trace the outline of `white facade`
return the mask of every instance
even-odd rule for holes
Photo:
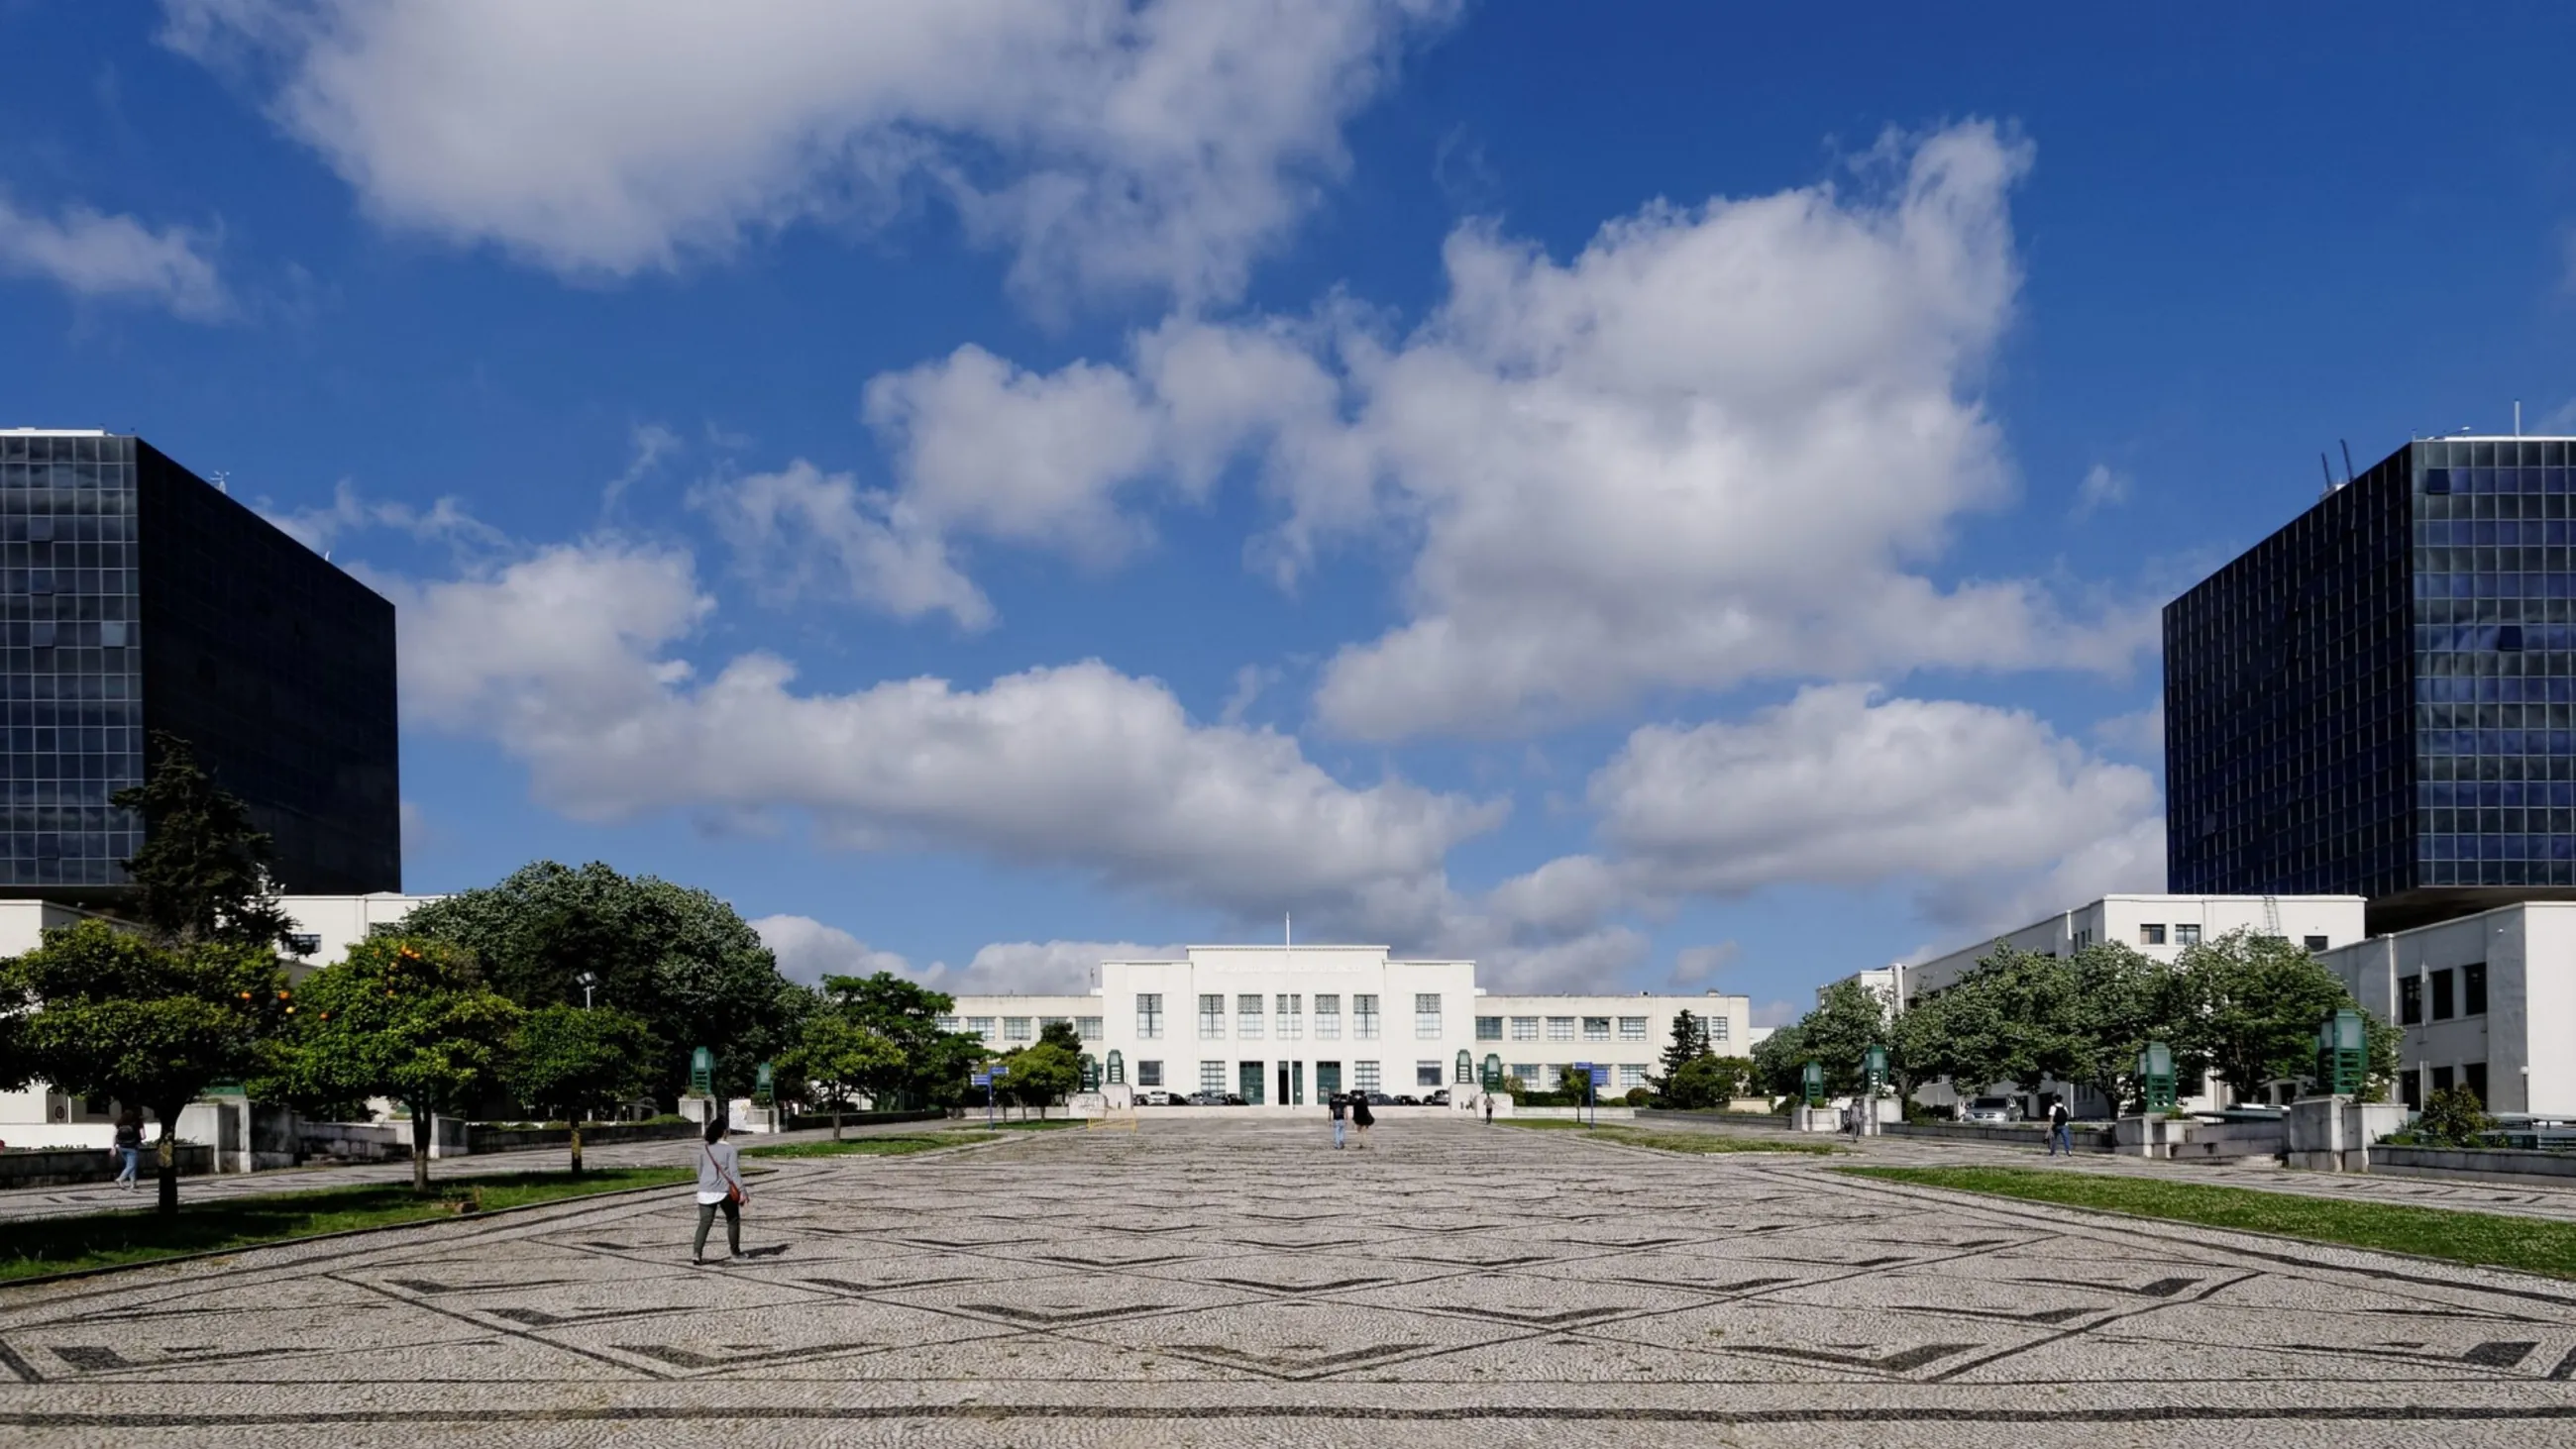
[[[2417,1108],[2432,1090],[2466,1084],[2494,1112],[2576,1118],[2576,1002],[2576,903],[2530,902],[2385,935],[2330,952],[2322,957],[2364,1007],[2400,1028],[2399,1097]]]
[[[1073,1021],[1087,1051],[1139,1090],[1220,1091],[1266,1106],[1312,1106],[1336,1090],[1367,1089],[1408,1096],[1475,1083],[1488,1057],[1535,1088],[1553,1089],[1560,1067],[1587,1062],[1609,1067],[1609,1095],[1643,1085],[1669,1042],[1673,1017],[1685,1009],[1707,1022],[1712,1047],[1722,1055],[1750,1052],[1749,998],[1739,995],[1488,995],[1476,986],[1472,961],[1393,961],[1384,946],[1189,946],[1185,960],[1102,962],[1097,989],[1077,996],[965,994],[956,998],[952,1028],[979,1035],[997,1052],[1032,1043],[1050,1018]]]
[[[396,924],[418,905],[441,897],[382,893],[366,895],[289,896],[279,899],[296,935],[314,937],[312,941],[293,941],[283,955],[291,982],[343,957],[350,945],[366,938],[373,926]],[[63,1093],[39,1080],[20,1090],[0,1092],[0,1140],[19,1147],[105,1147],[112,1139],[116,1105]],[[16,956],[39,946],[43,929],[68,925],[99,915],[76,907],[37,900],[0,900],[0,956]]]

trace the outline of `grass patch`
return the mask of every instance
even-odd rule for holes
[[[1938,1168],[1849,1167],[1836,1170],[1857,1176],[2304,1239],[2564,1278],[2576,1278],[2576,1224],[2530,1218],[2306,1196],[2215,1185],[2065,1170],[1972,1167]]]
[[[743,1148],[740,1154],[746,1158],[774,1158],[795,1159],[849,1156],[897,1156],[959,1146],[977,1139],[980,1134],[939,1133],[935,1134],[890,1134]]]
[[[956,1132],[982,1133],[989,1130],[1006,1131],[1044,1131],[1061,1130],[1085,1126],[1086,1118],[1058,1118],[1027,1120],[1003,1120],[992,1123],[989,1128],[984,1122],[970,1118],[958,1120],[955,1125],[945,1130]]]
[[[240,1249],[326,1233],[460,1217],[468,1204],[477,1213],[637,1187],[694,1181],[694,1168],[594,1168],[576,1177],[566,1172],[535,1172],[434,1180],[430,1197],[415,1196],[405,1182],[249,1197],[184,1205],[173,1219],[148,1210],[12,1221],[0,1241],[0,1282],[66,1271],[142,1262],[183,1254]]]
[[[1562,1130],[1583,1132],[1587,1139],[1689,1155],[1708,1155],[1750,1153],[1785,1153],[1815,1155],[1838,1155],[1843,1149],[1829,1143],[1732,1136],[1709,1133],[1656,1131],[1617,1125],[1594,1127],[1563,1119],[1535,1119],[1528,1121],[1509,1121],[1504,1124],[1525,1130]]]

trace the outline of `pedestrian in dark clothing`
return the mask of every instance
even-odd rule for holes
[[[1365,1091],[1351,1093],[1351,1119],[1357,1135],[1357,1146],[1364,1151],[1368,1147],[1369,1133],[1375,1120]]]
[[[740,1176],[738,1148],[723,1139],[727,1130],[723,1117],[713,1117],[706,1125],[698,1168],[697,1189],[698,1219],[693,1248],[693,1261],[703,1265],[705,1244],[716,1213],[721,1209],[725,1217],[730,1259],[743,1258],[740,1241],[740,1207],[748,1201]]]
[[[1334,1148],[1338,1150],[1344,1148],[1345,1122],[1348,1106],[1346,1099],[1343,1094],[1336,1092],[1329,1097],[1329,1105],[1332,1123]]]
[[[1493,1117],[1494,1106],[1492,1094],[1488,1092],[1483,1095],[1482,1104],[1484,1125],[1490,1127]]]
[[[144,1141],[141,1114],[130,1107],[121,1115],[115,1130],[112,1152],[121,1159],[121,1169],[114,1182],[123,1190],[131,1191],[136,1189],[140,1156]]]
[[[2049,1118],[2049,1142],[2048,1155],[2057,1155],[2062,1152],[2071,1157],[2071,1140],[2070,1115],[2064,1101],[2060,1098],[2052,1102]]]

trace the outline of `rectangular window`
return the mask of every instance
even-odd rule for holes
[[[1049,1026],[1073,1026],[1073,1019],[1065,1017],[1046,1017],[1039,1019],[1041,1033]]]
[[[2417,1025],[2423,1021],[2423,979],[2419,974],[2399,978],[2399,1016],[2401,1025]]]
[[[1353,1085],[1357,1090],[1376,1091],[1381,1089],[1380,1063],[1373,1061],[1360,1061],[1353,1064]]]
[[[2304,948],[2312,954],[2321,953],[2329,949],[2330,941],[2326,935],[2304,935],[2303,942]]]
[[[2087,949],[2092,943],[2092,931],[2088,928],[2076,930],[2073,935],[2072,946],[2077,950]]]
[[[2140,927],[2140,945],[2159,946],[2167,944],[2167,934],[2165,925],[2161,923],[2142,923]]]
[[[1603,1042],[1610,1040],[1611,1020],[1606,1017],[1583,1017],[1582,1022],[1583,1040]]]
[[[1158,993],[1140,993],[1136,997],[1137,1034],[1140,1039],[1149,1040],[1158,1039],[1162,1036],[1163,996]]]
[[[1137,1085],[1150,1088],[1159,1088],[1163,1086],[1163,1063],[1158,1060],[1140,1060],[1137,1064]]]
[[[1547,1041],[1570,1041],[1574,1039],[1575,1018],[1569,1017],[1547,1017]]]
[[[1415,994],[1416,1031],[1417,1039],[1434,1040],[1442,1036],[1442,1018],[1441,997],[1437,994]]]
[[[2455,1071],[2453,1067],[2446,1065],[2431,1068],[2431,1089],[2436,1093],[2449,1090],[2454,1086]]]
[[[1224,997],[1220,994],[1209,993],[1198,995],[1198,1035],[1202,1040],[1221,1039],[1224,1034]]]
[[[1496,1016],[1476,1016],[1475,1021],[1475,1040],[1480,1041],[1501,1041],[1503,1036],[1503,1018]]]
[[[2482,1015],[2487,1011],[2486,986],[2486,967],[2484,963],[2472,963],[2461,968],[2463,997],[2462,1011],[2463,1015]]]
[[[1618,1086],[1624,1090],[1645,1086],[1648,1068],[1645,1064],[1620,1064],[1618,1071]]]
[[[968,1034],[986,1038],[991,1038],[995,1030],[996,1018],[989,1016],[972,1016],[964,1018],[963,1030]]]
[[[1282,1040],[1297,1040],[1303,1037],[1303,997],[1301,993],[1279,993],[1275,1000],[1275,1035]]]
[[[2465,1085],[2478,1099],[2482,1106],[2488,1103],[2488,1085],[2487,1064],[2483,1062],[2465,1064],[2463,1070]]]
[[[1534,1041],[1539,1039],[1539,1017],[1512,1017],[1511,1022],[1511,1039],[1517,1041]]]
[[[1731,1032],[1731,1018],[1723,1015],[1713,1015],[1701,1019],[1701,1023],[1707,1033],[1708,1039],[1712,1044],[1729,1041]]]
[[[1028,1017],[1002,1017],[1003,1039],[1007,1041],[1028,1041],[1033,1039],[1032,1018]]]
[[[1540,1078],[1541,1068],[1539,1064],[1531,1063],[1513,1063],[1508,1074],[1522,1082],[1525,1088],[1536,1090],[1546,1090],[1549,1086]]]
[[[1354,1040],[1376,1040],[1379,1036],[1379,997],[1374,994],[1355,994],[1352,999],[1353,1010]]]
[[[2430,977],[2431,1014],[2434,1021],[2450,1020],[2455,1016],[2455,970],[2446,968],[2433,971]]]
[[[960,1018],[954,1015],[936,1016],[934,1024],[936,1029],[943,1032],[958,1032],[961,1028]],[[298,950],[297,954],[302,955],[313,954],[309,951]]]
[[[1238,993],[1236,1000],[1236,1027],[1238,1040],[1258,1040],[1264,1037],[1263,998],[1259,993]]]
[[[1104,1018],[1097,1016],[1084,1016],[1073,1019],[1079,1039],[1086,1041],[1099,1041],[1104,1039]]]
[[[1416,1061],[1416,1086],[1423,1088],[1438,1088],[1442,1083],[1442,1073],[1441,1064],[1437,1061]]]
[[[2401,1100],[2410,1111],[2420,1111],[2423,1105],[2422,1077],[2418,1070],[2406,1069],[2400,1071],[2399,1080]]]
[[[1648,1040],[1648,1019],[1644,1017],[1622,1017],[1618,1019],[1619,1039],[1625,1042],[1641,1042]]]
[[[1339,1040],[1341,1035],[1341,996],[1337,993],[1318,993],[1315,997],[1315,1035],[1317,1040]]]
[[[2185,923],[2174,926],[2174,943],[2183,947],[2201,943],[2201,925],[2194,923]]]
[[[1199,1091],[1206,1093],[1223,1094],[1226,1090],[1226,1064],[1221,1061],[1201,1061],[1199,1075]]]

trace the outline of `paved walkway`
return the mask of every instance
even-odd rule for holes
[[[1674,1155],[1436,1119],[1386,1123],[1370,1153],[1331,1151],[1321,1123],[1174,1118],[1127,1132],[1042,1133],[940,1155],[793,1161],[762,1183],[747,1218],[751,1259],[699,1270],[685,1261],[694,1212],[679,1192],[595,1202],[0,1294],[0,1440],[54,1445],[1096,1445],[1814,1445],[2557,1444],[2576,1436],[2576,1285],[1901,1188],[1842,1177],[1810,1158]]]
[[[189,1175],[178,1179],[181,1204],[412,1180],[412,1163],[404,1162],[285,1169],[249,1174]],[[145,1179],[131,1192],[103,1183],[0,1190],[0,1221],[151,1207],[157,1190],[147,1154]],[[568,1165],[568,1149],[557,1146],[511,1152],[436,1159],[429,1165],[432,1179],[528,1171],[552,1171]],[[586,1167],[685,1165],[695,1160],[698,1138],[585,1146]],[[844,1128],[844,1136],[935,1131],[947,1126],[981,1126],[981,1118],[970,1122],[932,1122]],[[829,1127],[817,1130],[737,1139],[746,1145],[830,1139]]]

